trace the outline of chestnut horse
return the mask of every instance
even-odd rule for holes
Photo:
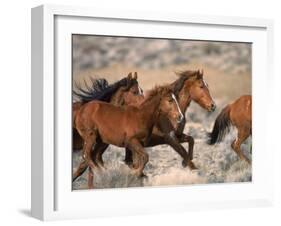
[[[233,150],[234,150],[241,160],[244,160],[250,163],[250,161],[242,152],[240,148],[241,144],[252,134],[252,99],[251,95],[244,95],[239,98],[233,103],[226,106],[221,112],[216,119],[212,131],[209,135],[209,139],[208,143],[212,145],[218,142],[222,141],[223,138],[229,130],[231,125],[235,126],[237,128],[238,132],[237,138],[232,142],[231,146]]]
[[[149,140],[153,127],[158,120],[159,117],[164,117],[170,115],[176,118],[181,118],[182,114],[178,107],[178,104],[172,90],[166,87],[156,87],[150,91],[145,99],[138,107],[134,106],[116,106],[104,102],[96,101],[92,101],[82,106],[77,113],[75,120],[75,124],[78,131],[84,141],[83,152],[83,157],[89,169],[88,185],[91,189],[93,186],[93,169],[97,169],[98,167],[92,157],[95,151],[97,151],[99,146],[103,147],[112,144],[119,147],[127,147],[133,152],[135,157],[133,161],[134,169],[138,177],[143,176],[143,170],[149,158],[144,149]],[[95,150],[91,150],[95,144]]]
[[[186,120],[184,116],[187,109],[191,102],[194,101],[203,108],[210,112],[214,111],[216,106],[209,92],[208,86],[203,77],[203,71],[196,70],[192,71],[187,70],[176,74],[180,77],[173,83],[166,85],[166,87],[172,89],[176,96],[180,110],[183,114],[183,118],[180,120],[174,117],[168,116],[161,116],[153,128],[153,132],[149,141],[144,147],[150,147],[158,145],[167,144],[171,146],[183,159],[182,164],[184,167],[189,166],[190,169],[196,169],[192,161],[193,157],[194,141],[193,137],[185,134],[183,132]],[[102,155],[108,146],[105,145],[95,152],[97,154],[92,157],[101,167],[103,165]],[[74,176],[73,181],[81,175],[87,168],[86,162],[81,162]],[[126,147],[126,152],[125,163],[131,168],[133,161],[132,152]],[[185,149],[180,143],[189,142],[188,154]]]
[[[137,74],[135,71],[134,78],[130,72],[128,76],[110,85],[109,86],[107,80],[103,79],[99,79],[95,80],[91,79],[92,85],[91,87],[84,81],[85,88],[83,88],[79,85],[76,84],[76,90],[78,91],[73,91],[73,94],[78,97],[81,101],[73,103],[72,107],[73,113],[73,122],[76,116],[76,114],[82,105],[90,101],[94,100],[98,100],[111,103],[117,106],[137,104],[144,99],[143,92],[138,83],[137,78]],[[73,123],[73,150],[78,150],[82,149],[83,143],[82,139],[75,128],[75,124]]]
[[[162,119],[155,125],[150,141],[146,147],[150,147],[163,144],[167,144],[171,146],[183,159],[182,163],[183,167],[189,166],[190,170],[197,169],[193,162],[192,163],[193,156],[194,140],[192,136],[187,135],[183,133],[186,121],[185,116],[180,122],[174,119],[170,118]],[[191,102],[194,101],[207,111],[212,112],[215,110],[216,106],[210,94],[208,86],[206,82],[203,77],[203,71],[195,70],[195,71],[189,70],[185,71],[176,73],[179,78],[171,84],[166,86],[173,89],[178,101],[180,109],[184,116]],[[127,149],[126,152],[125,163],[129,165],[132,163],[132,156],[130,150]],[[180,143],[188,142],[189,146],[188,155],[185,149]]]

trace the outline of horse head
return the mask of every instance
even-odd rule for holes
[[[194,71],[186,71],[178,73],[177,73],[180,77],[179,81],[176,85],[175,88],[177,95],[182,89],[184,92],[188,97],[189,98],[197,103],[203,108],[210,112],[212,112],[216,109],[216,105],[211,96],[209,91],[209,87],[207,83],[204,79],[204,74],[203,70],[198,70]]]
[[[137,78],[137,72],[134,73],[134,76],[132,76],[132,72],[130,72],[125,79],[126,80],[126,84],[124,88],[122,89],[123,103],[125,105],[137,105],[141,102],[142,102],[144,98],[143,91],[139,85]]]

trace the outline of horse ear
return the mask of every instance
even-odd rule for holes
[[[203,69],[201,72],[199,69],[196,77],[198,79],[202,79],[203,75]]]
[[[127,79],[132,79],[132,72],[130,72],[127,77],[129,78]]]
[[[201,68],[200,74],[203,78],[204,71],[203,73],[203,68],[202,70]]]
[[[134,77],[133,78],[137,80],[137,72],[134,72]]]

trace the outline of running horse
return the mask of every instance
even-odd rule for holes
[[[76,91],[73,89],[73,94],[81,100],[72,104],[72,108],[73,112],[73,149],[78,150],[82,149],[83,145],[83,141],[75,127],[75,123],[74,123],[76,115],[78,111],[84,104],[89,102],[93,100],[98,100],[110,103],[117,106],[138,104],[144,99],[143,92],[138,83],[137,78],[137,72],[134,73],[133,77],[131,71],[127,77],[123,78],[120,80],[110,85],[108,84],[107,80],[103,79],[99,79],[93,80],[91,77],[91,88],[84,80],[84,88],[81,87],[81,85],[75,84]]]
[[[77,113],[75,119],[75,123],[77,130],[84,141],[83,150],[83,158],[86,165],[89,166],[89,171],[88,184],[89,188],[93,188],[93,170],[99,168],[93,158],[95,152],[99,151],[99,147],[105,148],[110,144],[120,147],[124,147],[128,148],[133,152],[134,158],[133,162],[135,174],[139,177],[143,176],[143,170],[149,158],[148,154],[145,152],[144,147],[149,142],[153,127],[160,117],[171,117],[179,119],[182,119],[182,114],[178,107],[178,104],[172,90],[167,87],[155,87],[154,89],[150,90],[144,101],[138,106],[115,106],[111,104],[99,101],[92,101],[82,106]],[[91,149],[95,146],[94,150]]]
[[[216,106],[210,94],[208,85],[205,80],[203,76],[204,72],[199,70],[185,70],[187,71],[177,72],[178,79],[174,82],[165,86],[174,90],[174,92],[176,95],[180,110],[183,114],[183,117],[181,121],[176,120],[172,118],[163,118],[154,126],[151,138],[149,142],[146,147],[152,147],[157,145],[166,144],[170,145],[183,159],[182,164],[183,168],[187,166],[192,170],[197,169],[197,168],[192,161],[193,159],[194,139],[191,135],[187,135],[183,132],[186,123],[185,114],[192,100],[201,106],[201,107],[209,112],[213,112],[215,110]],[[132,162],[132,152],[128,149],[126,149],[125,163],[130,166]],[[188,154],[185,149],[181,144],[186,142],[189,143]]]
[[[183,132],[186,121],[184,115],[191,102],[194,101],[209,112],[213,112],[216,107],[214,102],[209,92],[208,85],[204,79],[203,75],[203,71],[195,70],[189,70],[177,73],[178,79],[174,82],[165,86],[166,87],[173,90],[180,110],[183,114],[180,119],[169,116],[161,116],[153,128],[153,130],[149,142],[145,144],[145,147],[152,147],[157,145],[166,144],[170,145],[183,159],[182,163],[183,167],[189,166],[192,170],[197,168],[192,161],[193,157],[194,141],[193,137],[185,134]],[[104,166],[102,155],[107,148],[106,144],[104,147],[100,147],[95,153],[96,153],[93,158],[99,166]],[[83,160],[74,175],[73,180],[74,182],[87,168],[87,166]],[[132,168],[133,158],[131,150],[127,147],[126,150],[125,163]],[[185,149],[181,144],[181,143],[189,142],[188,154]]]
[[[234,150],[241,160],[244,160],[250,164],[250,160],[244,155],[240,148],[241,144],[252,134],[252,99],[251,95],[244,95],[239,98],[232,103],[226,106],[219,114],[216,119],[211,133],[209,133],[209,138],[208,142],[211,146],[216,143],[221,142],[224,137],[229,131],[231,126],[236,127],[238,131],[237,138],[232,142],[231,146],[233,150]]]

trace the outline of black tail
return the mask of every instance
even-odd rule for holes
[[[230,110],[229,106],[226,106],[221,112],[216,119],[215,122],[212,132],[208,134],[209,137],[208,144],[212,145],[218,142],[220,142],[229,131],[231,125],[230,116]]]

